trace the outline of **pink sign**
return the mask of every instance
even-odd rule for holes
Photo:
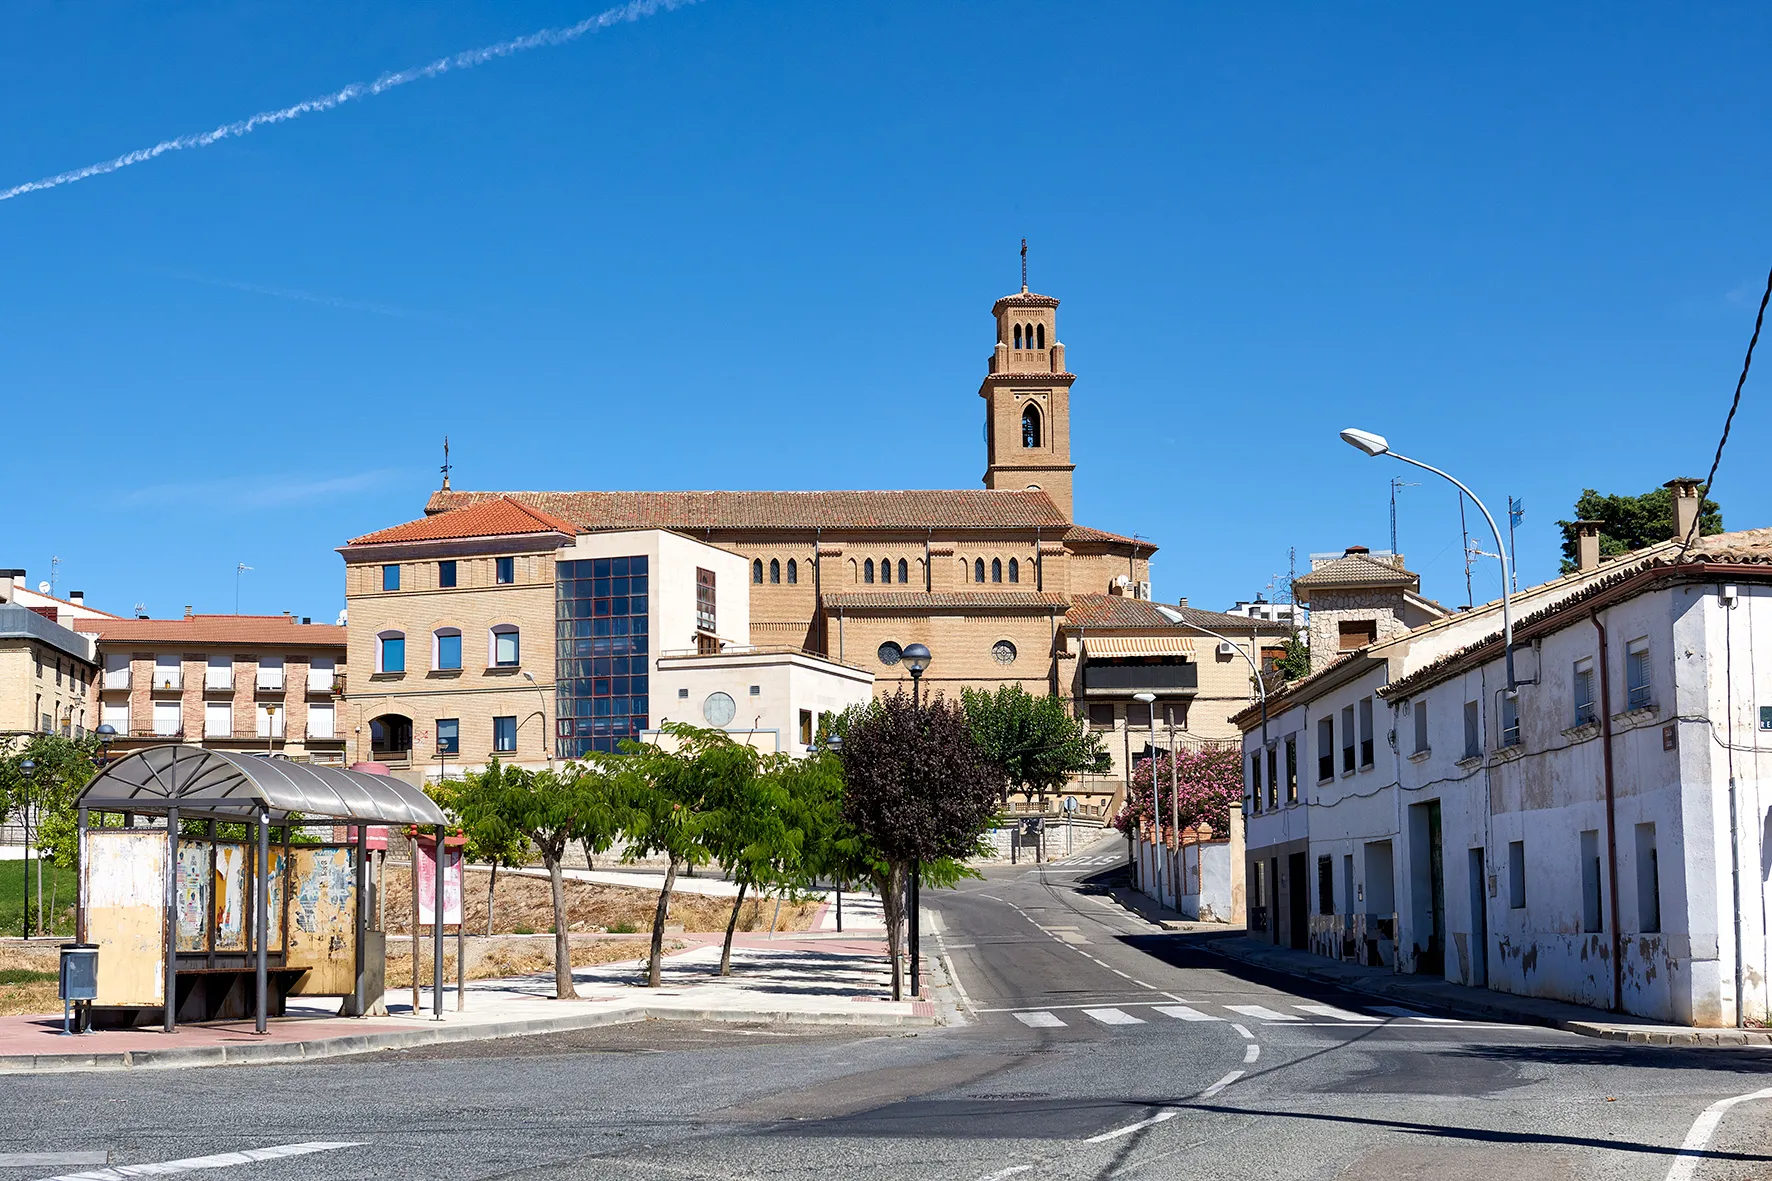
[[[419,924],[432,925],[435,920],[436,871],[435,840],[420,838],[414,841],[414,854],[418,880]],[[445,849],[444,900],[443,925],[462,924],[463,850],[451,841],[446,841]]]

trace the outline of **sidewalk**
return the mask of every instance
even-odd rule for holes
[[[440,1043],[525,1036],[645,1020],[671,1020],[853,1024],[880,1027],[929,1027],[937,1023],[932,1003],[889,1001],[888,964],[881,941],[867,937],[746,935],[735,939],[732,977],[719,977],[720,938],[711,935],[664,961],[661,988],[643,987],[642,968],[631,962],[573,969],[578,1001],[554,1000],[553,974],[468,982],[465,1012],[456,1012],[457,988],[445,987],[443,1021],[410,1011],[410,989],[388,992],[389,1016],[357,1019],[336,1017],[336,1008],[290,1006],[290,1016],[272,1020],[267,1035],[256,1035],[251,1020],[181,1026],[173,1036],[145,1030],[107,1030],[76,1038],[60,1036],[61,1016],[0,1017],[0,1074],[284,1063]]]
[[[1208,940],[1208,948],[1227,957],[1265,969],[1324,982],[1354,992],[1446,1011],[1477,1020],[1542,1025],[1591,1037],[1664,1046],[1772,1046],[1772,1029],[1711,1029],[1669,1025],[1572,1004],[1454,984],[1441,978],[1402,974],[1331,959],[1308,952],[1279,947],[1239,932]]]

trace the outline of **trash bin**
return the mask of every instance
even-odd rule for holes
[[[96,1001],[97,985],[98,945],[89,943],[65,943],[60,945],[58,993],[64,1004],[64,1035],[73,1032],[70,1026],[70,1010],[75,1003]]]

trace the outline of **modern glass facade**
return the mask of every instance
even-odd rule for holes
[[[649,571],[646,555],[557,562],[557,662],[556,673],[557,757],[574,758],[589,752],[613,752],[622,738],[638,738],[648,725],[649,636],[648,631]]]

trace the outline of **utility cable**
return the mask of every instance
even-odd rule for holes
[[[1740,375],[1709,474],[1704,484],[1692,525],[1682,547],[1682,556],[1694,543],[1700,532],[1704,511],[1721,458],[1729,436],[1732,423],[1740,404],[1742,392],[1750,370],[1754,350],[1760,335],[1768,303],[1772,298],[1772,271],[1769,270],[1766,289],[1762,297]]]

